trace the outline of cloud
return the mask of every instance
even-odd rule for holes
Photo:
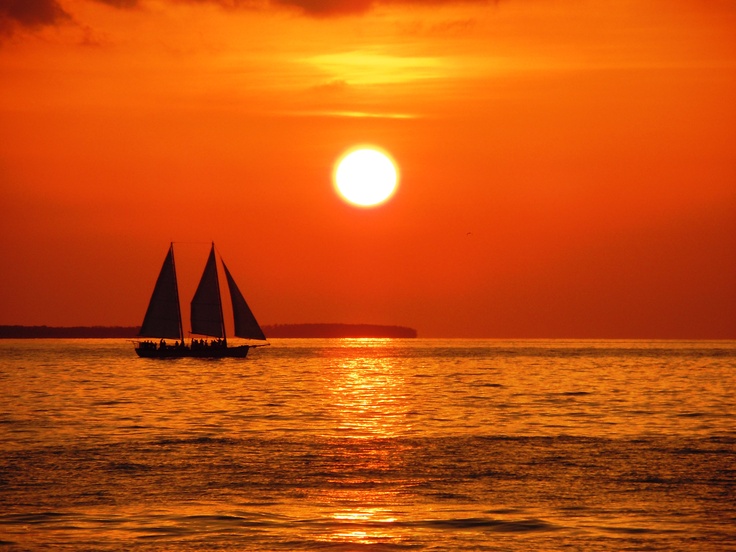
[[[138,6],[138,0],[94,0],[100,3],[109,5],[118,8],[132,8]]]
[[[295,7],[307,14],[318,17],[322,16],[349,15],[364,13],[370,10],[375,4],[374,0],[273,0],[274,4],[290,7]]]
[[[167,0],[171,4],[184,3],[215,4],[227,9],[242,9],[285,8],[296,9],[306,15],[314,17],[327,17],[365,14],[378,4],[401,4],[436,5],[469,2],[485,3],[499,0]],[[72,17],[62,6],[59,0],[0,0],[0,33],[11,34],[18,29],[37,29],[47,26],[53,26],[72,21]],[[93,1],[119,9],[135,9],[143,4],[145,0],[95,0]]]
[[[463,3],[498,3],[499,0],[167,0],[172,3],[213,4],[229,9],[240,9],[287,8],[296,9],[307,15],[315,17],[324,17],[354,15],[358,15],[366,13],[379,4],[432,5]],[[143,0],[94,0],[98,2],[119,8],[133,8],[143,3]]]
[[[70,15],[64,10],[57,0],[0,0],[0,32],[11,33],[17,28],[28,28],[33,29],[56,24],[70,19]]]
[[[346,15],[359,15],[367,12],[377,5],[381,4],[422,5],[435,6],[445,4],[498,2],[498,0],[271,0],[271,5],[299,8],[305,14],[317,17],[324,17]]]
[[[58,0],[0,0],[0,35],[10,35],[20,29],[38,30],[44,27],[53,26],[73,22],[73,18],[62,6]],[[136,8],[139,4],[139,0],[94,0],[97,2],[117,8]],[[208,3],[213,0],[203,0]]]

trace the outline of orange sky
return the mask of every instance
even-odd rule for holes
[[[497,337],[736,338],[736,3],[725,0],[514,0],[491,2],[325,0],[0,0],[0,324],[139,325],[169,241],[215,241],[261,323],[328,322],[395,324],[415,327],[423,337]],[[389,151],[401,167],[401,187],[389,203],[371,210],[353,208],[334,195],[331,165],[348,147],[368,141]],[[205,262],[207,245],[183,247],[179,268],[191,256],[195,274]]]

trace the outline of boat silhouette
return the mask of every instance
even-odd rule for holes
[[[182,322],[173,246],[172,242],[156,282],[138,337],[155,339],[140,339],[135,341],[135,351],[139,357],[150,358],[245,358],[250,348],[269,344],[255,317],[221,257],[220,261],[227,281],[234,320],[234,336],[256,341],[261,343],[230,346],[227,341],[214,242],[191,304],[191,334],[206,337],[202,339],[191,339],[189,344],[185,343]],[[167,338],[175,343],[166,343]]]

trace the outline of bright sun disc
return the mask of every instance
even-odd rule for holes
[[[391,158],[385,153],[371,147],[361,147],[350,151],[340,158],[336,165],[333,177],[336,188],[340,195],[349,202],[359,206],[368,207],[376,205],[386,201],[395,192],[398,181],[398,172]]]

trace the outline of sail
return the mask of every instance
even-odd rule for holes
[[[234,318],[235,336],[248,339],[267,340],[248,305],[223,261],[223,266],[225,273],[231,298]]]
[[[182,340],[182,330],[180,308],[173,250],[172,244],[159,274],[138,336],[175,339]]]
[[[221,298],[217,270],[214,245],[213,245],[209,257],[194,297],[191,302],[191,319],[192,333],[202,335],[221,338],[225,337]]]

